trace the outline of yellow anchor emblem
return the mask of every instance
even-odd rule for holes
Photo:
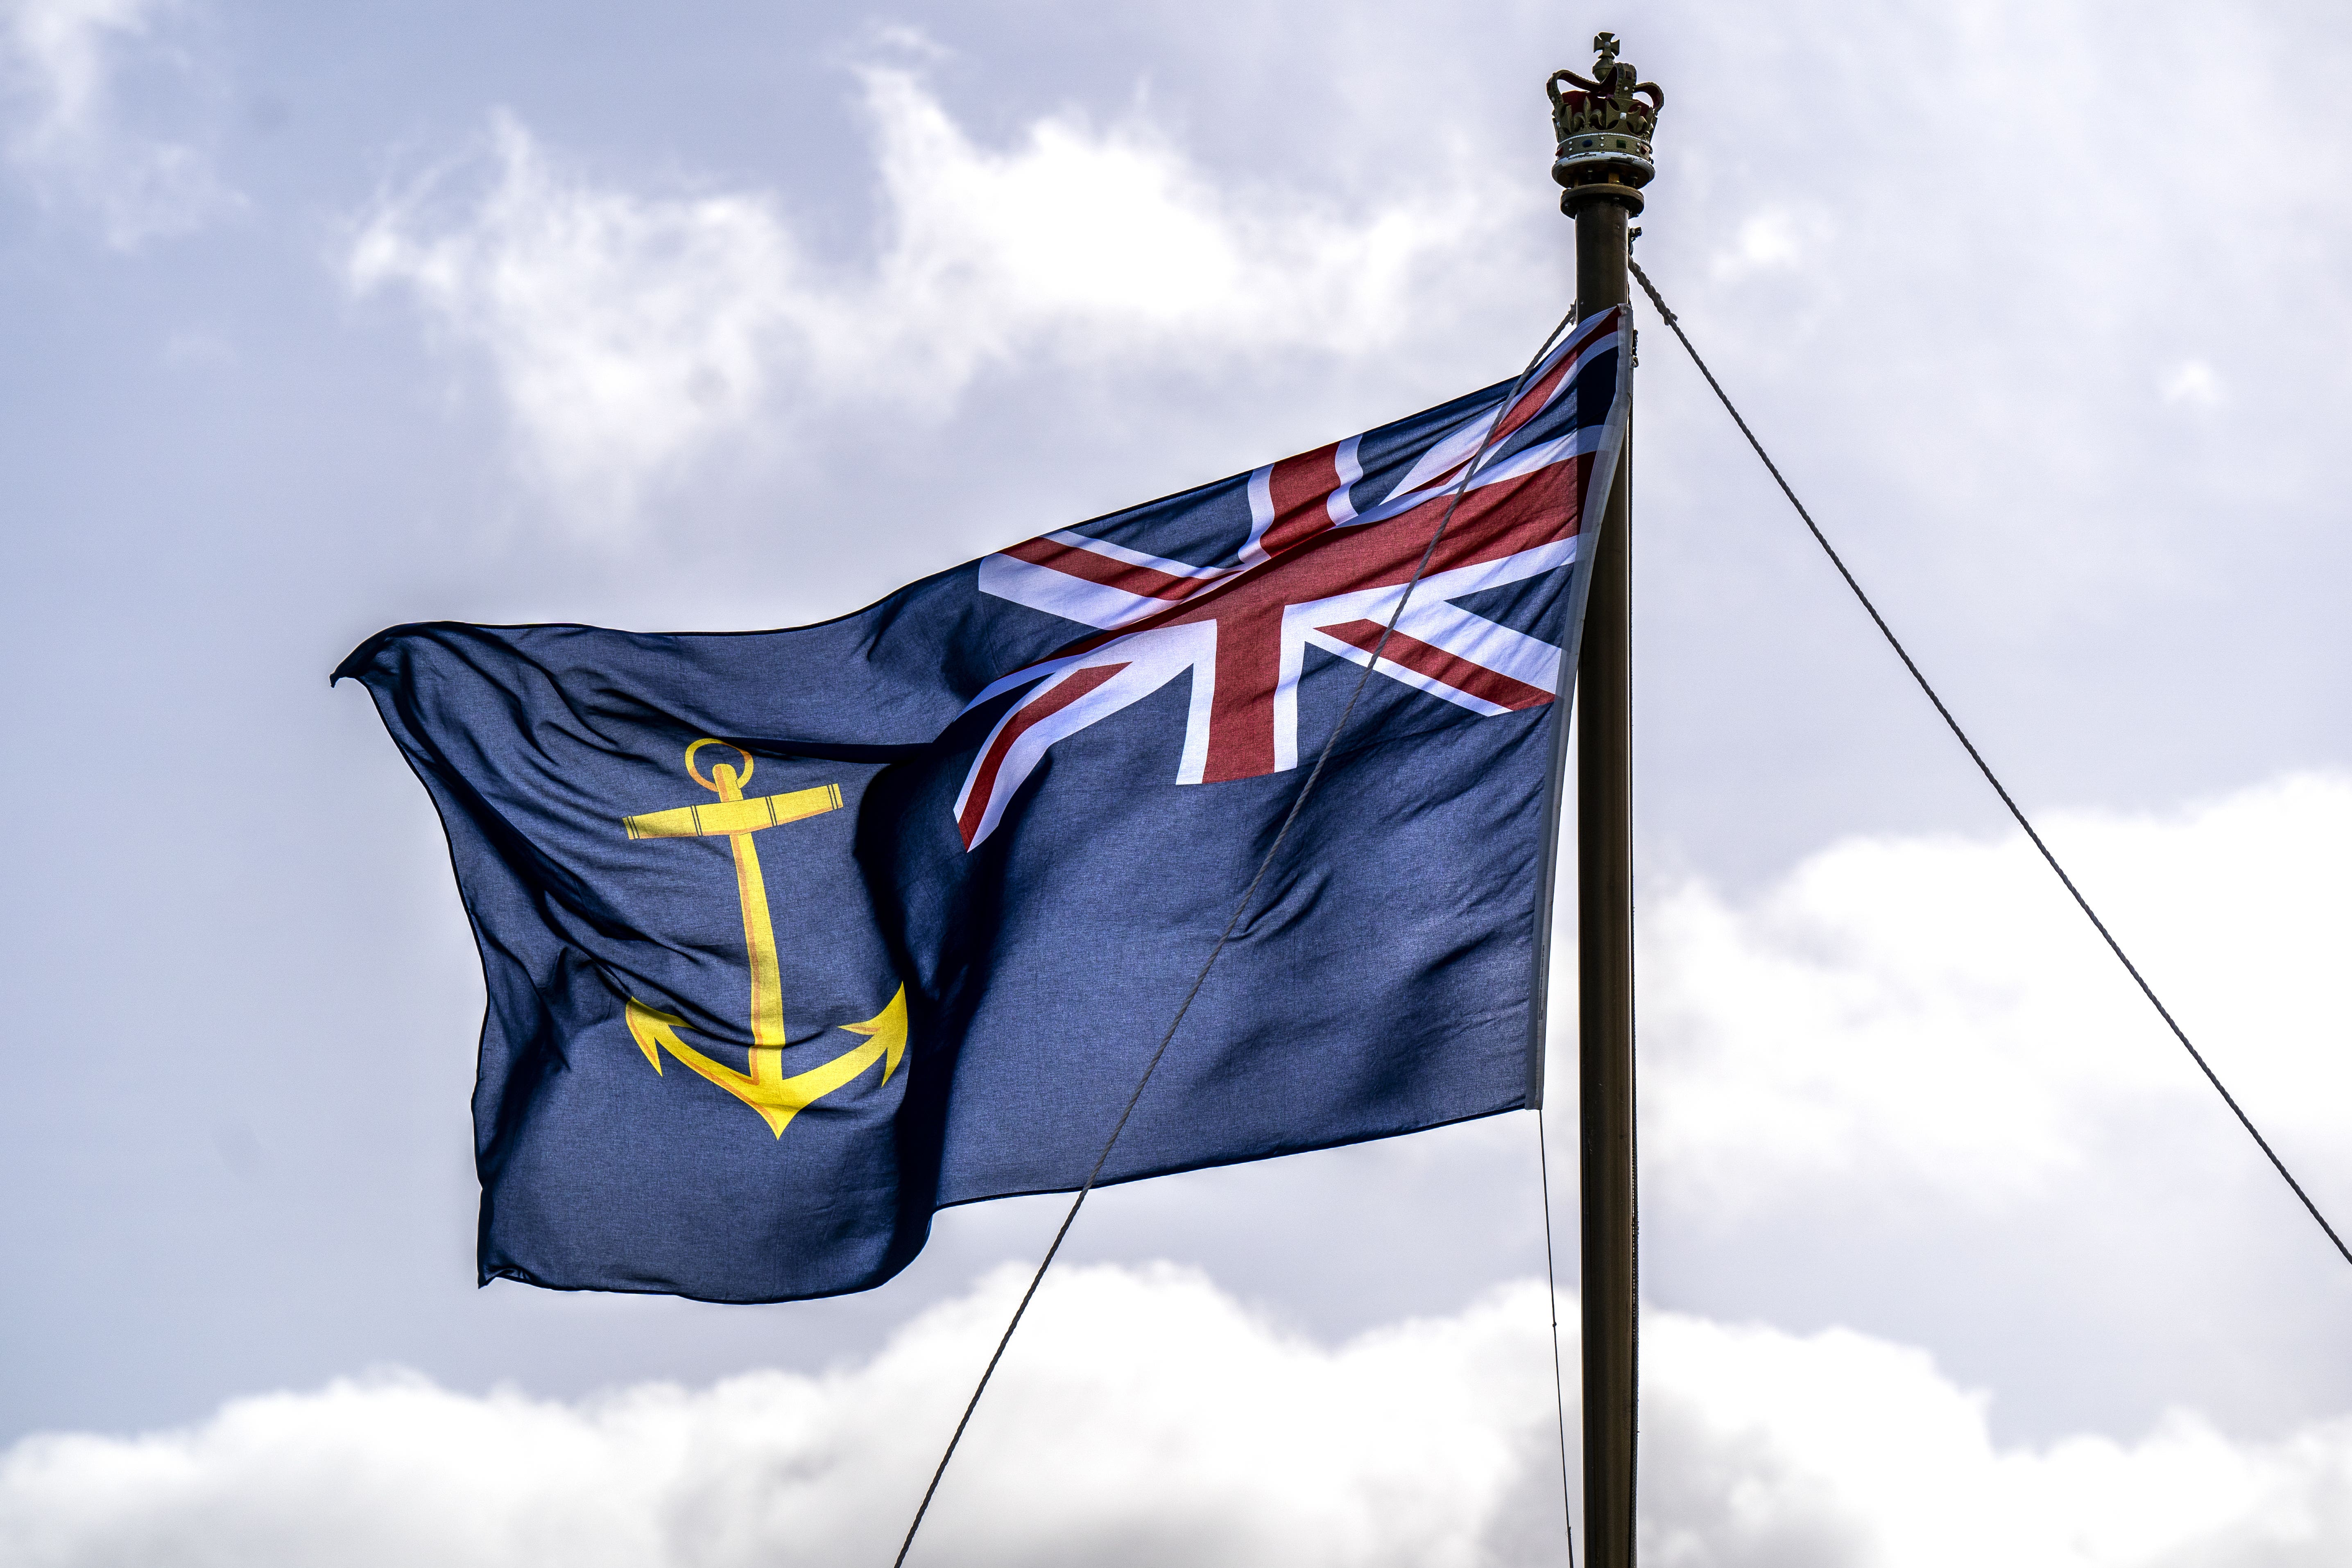
[[[730,840],[743,918],[750,971],[751,1044],[748,1074],[714,1060],[679,1039],[685,1021],[629,998],[625,1012],[629,1032],[658,1075],[664,1048],[696,1073],[734,1096],[761,1115],[779,1139],[797,1111],[856,1079],[877,1059],[884,1060],[884,1084],[894,1073],[907,1047],[908,1025],[903,984],[879,1015],[840,1028],[867,1037],[866,1043],[809,1070],[786,1078],[781,1058],[786,1038],[774,933],[753,835],[763,829],[829,812],[844,805],[838,786],[829,784],[768,796],[748,797],[741,793],[756,764],[749,752],[707,737],[694,742],[684,753],[687,773],[719,797],[717,804],[682,807],[625,817],[622,824],[630,839],[725,836]],[[697,751],[716,744],[736,750],[744,761],[741,772],[722,762],[706,777],[694,767]]]

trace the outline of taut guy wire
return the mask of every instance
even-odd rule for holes
[[[1632,272],[1813,537],[1878,629],[2015,821],[2142,994],[2222,1100],[2347,1263],[2352,1263],[2352,1251],[2219,1078],[2069,875],[1944,702],[1798,497],[1703,359],[1654,285],[1636,262]]]

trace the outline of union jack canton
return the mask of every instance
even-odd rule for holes
[[[1572,565],[1584,517],[1598,519],[1626,405],[1612,384],[1575,395],[1580,373],[1603,361],[1619,372],[1620,309],[1591,316],[1545,358],[1507,411],[1499,395],[1466,411],[1451,406],[1259,468],[1247,477],[1248,533],[1202,565],[1145,549],[1169,531],[1164,508],[1151,507],[1033,539],[979,563],[980,591],[1097,630],[992,681],[968,708],[1029,686],[998,721],[963,781],[954,812],[967,848],[987,837],[1049,747],[1190,674],[1190,709],[1173,781],[1189,785],[1285,773],[1298,766],[1298,690],[1310,647],[1478,715],[1501,715],[1550,703],[1560,681],[1562,647],[1464,608],[1459,600]],[[1384,647],[1381,639],[1436,526],[1459,489],[1460,502]]]

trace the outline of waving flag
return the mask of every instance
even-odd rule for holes
[[[402,626],[369,639],[336,672],[361,679],[441,813],[489,993],[476,1091],[482,1277],[734,1300],[782,1300],[870,1288],[914,1257],[939,1206],[1076,1185],[1359,684],[1370,679],[1319,784],[1103,1173],[1111,1182],[1396,1134],[1529,1104],[1538,1091],[1549,798],[1584,588],[1585,521],[1597,519],[1623,427],[1631,374],[1617,310],[1584,321],[1528,377],[1228,479],[1017,544],[823,626],[748,634],[641,635],[579,626]]]

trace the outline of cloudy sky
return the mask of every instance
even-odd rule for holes
[[[214,0],[0,0],[0,731],[9,841],[0,1140],[0,1549],[26,1564],[863,1562],[887,1552],[1057,1205],[1024,1200],[948,1213],[916,1268],[868,1296],[756,1309],[474,1288],[468,1093],[481,983],[428,804],[334,662],[381,625],[432,617],[713,629],[813,620],[1001,544],[1314,445],[1511,374],[1568,303],[1569,229],[1553,206],[1541,79],[1607,26],[1670,94],[1642,256],[1822,521],[2159,988],[2325,1207],[2352,1219],[2352,637],[2344,606],[2352,552],[2352,20],[2323,5],[1654,3],[1605,14],[1523,4],[606,5],[326,7]],[[1654,322],[1637,384],[1647,1560],[1665,1566],[2336,1563],[2352,1554],[2352,1268],[2332,1252],[2069,910]],[[925,1562],[1523,1564],[1559,1561],[1533,1118],[1518,1114],[1397,1142],[1118,1188],[1093,1204],[926,1527]]]

